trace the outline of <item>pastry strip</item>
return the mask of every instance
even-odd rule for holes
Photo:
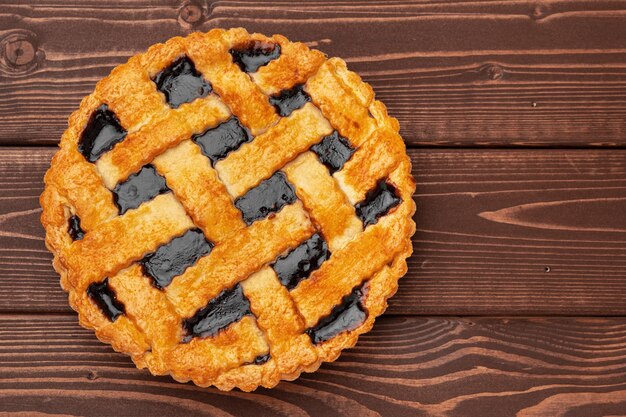
[[[60,254],[61,259],[68,271],[69,282],[74,286],[77,291],[85,291],[88,285],[93,282],[100,281],[126,267],[175,237],[194,227],[192,220],[187,216],[182,205],[178,202],[172,193],[167,193],[158,196],[135,209],[98,226],[86,234],[83,240],[77,241]]]
[[[356,217],[354,208],[348,201],[335,180],[330,175],[327,168],[321,164],[313,152],[306,152],[284,167],[283,171],[287,174],[289,180],[295,187],[297,196],[301,200],[312,219],[321,231],[330,248],[331,253],[340,249],[363,229],[361,221]]]
[[[216,245],[208,256],[201,258],[194,266],[190,267],[181,275],[175,278],[165,291],[178,313],[183,317],[191,317],[198,309],[203,307],[223,289],[231,288],[237,283],[245,279],[271,261],[280,253],[296,246],[313,234],[314,228],[299,201],[284,208],[274,216],[255,222],[249,227],[236,234],[220,245]],[[272,236],[280,236],[280,239],[271,239]]]
[[[317,109],[312,104],[308,103],[300,109],[296,110],[288,117],[282,118],[278,124],[263,134],[257,137],[251,142],[243,144],[238,150],[231,153],[224,159],[216,163],[215,167],[220,177],[233,197],[239,197],[262,181],[270,176],[285,164],[332,132],[332,128]]]
[[[156,168],[166,179],[168,186],[174,193],[196,225],[201,228],[205,235],[211,242],[218,244],[234,233],[238,232],[246,226],[242,219],[241,213],[235,206],[223,183],[219,179],[216,171],[211,167],[210,160],[203,155],[198,145],[188,140],[169,150],[154,159],[152,163]]]

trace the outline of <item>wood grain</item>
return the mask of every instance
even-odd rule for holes
[[[152,377],[145,371],[135,369],[130,360],[97,340],[92,333],[78,327],[74,315],[0,316],[0,412],[12,412],[102,416],[128,415],[128,410],[142,410],[142,415],[233,416],[414,416],[586,416],[620,415],[626,407],[626,318],[596,319],[572,318],[534,319],[488,318],[477,319],[385,317],[380,319],[372,332],[362,337],[355,348],[345,352],[337,362],[323,365],[316,374],[306,374],[294,382],[283,382],[272,390],[263,389],[248,394],[237,391],[226,393],[174,382],[167,377]]]
[[[373,87],[402,125],[402,133],[410,145],[626,145],[626,13],[624,0],[525,2],[473,1],[428,2],[416,1],[373,2],[311,1],[293,3],[248,1],[197,2],[203,7],[181,7],[182,2],[170,1],[157,3],[145,0],[102,2],[83,0],[73,2],[4,0],[0,13],[0,39],[15,35],[24,39],[19,54],[0,58],[0,144],[54,144],[66,125],[67,117],[99,79],[130,56],[172,36],[215,27],[244,26],[252,31],[284,34],[294,40],[305,41],[331,55],[344,57]]]
[[[463,417],[626,416],[626,316],[626,309],[626,149],[543,149],[547,147],[626,147],[626,0],[475,1],[399,0],[321,1],[135,0],[0,0],[0,416],[156,415],[213,416],[408,416]],[[74,108],[112,68],[154,43],[197,30],[238,26],[269,34],[277,32],[343,59],[369,83],[401,124],[410,153],[417,182],[417,231],[407,273],[387,312],[357,346],[317,372],[269,390],[225,393],[148,375],[78,325],[51,265],[51,256],[44,246],[38,199],[53,148],[31,146],[56,144]],[[596,317],[523,317],[527,315],[592,316]],[[457,315],[500,315],[504,317],[453,317]]]
[[[389,312],[395,314],[535,314],[626,315],[626,204],[626,150],[553,150],[433,149],[409,151],[414,166],[413,171],[418,183],[416,197],[418,211],[415,217],[418,227],[414,240],[415,254],[409,259],[409,273],[402,279],[399,292],[391,301]],[[67,303],[51,265],[51,256],[43,246],[43,231],[38,221],[40,213],[38,197],[42,189],[41,181],[54,148],[4,148],[0,156],[0,312],[22,312],[31,311],[68,312]]]

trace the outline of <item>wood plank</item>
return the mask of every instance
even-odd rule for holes
[[[544,318],[481,318],[477,319],[386,317],[379,320],[371,333],[363,336],[355,348],[345,352],[336,363],[323,365],[317,373],[303,375],[298,381],[281,383],[273,390],[261,389],[253,393],[225,392],[176,383],[167,377],[152,377],[144,370],[136,370],[130,360],[97,340],[91,332],[79,328],[73,316],[5,316],[0,316],[0,412],[42,413],[72,415],[126,415],[128,410],[142,410],[145,415],[302,416],[522,416],[588,416],[622,415],[626,404],[626,319]]]
[[[626,314],[626,208],[626,150],[470,150],[431,149],[410,151],[418,184],[416,193],[418,230],[414,238],[415,254],[409,259],[409,273],[402,280],[398,294],[391,300],[389,312],[393,314],[513,314],[622,315]],[[0,157],[0,312],[44,311],[49,312],[68,312],[65,295],[60,289],[57,276],[50,265],[51,255],[44,249],[38,197],[42,189],[41,181],[54,148],[4,148]]]
[[[409,144],[432,145],[600,145],[626,145],[626,136],[626,25],[625,0],[525,2],[453,1],[342,2],[338,0],[292,3],[251,1],[210,1],[195,15],[201,19],[195,24],[186,23],[179,15],[179,1],[156,2],[144,0],[101,2],[82,0],[71,2],[5,1],[0,12],[0,37],[21,36],[31,44],[23,46],[18,66],[9,65],[5,56],[0,63],[0,144],[54,144],[61,135],[68,116],[83,96],[91,91],[96,81],[130,56],[172,36],[210,28],[240,26],[266,33],[282,33],[294,40],[305,41],[331,55],[344,57],[373,87],[401,123],[403,134]]]
[[[402,282],[402,290],[393,301],[396,311],[447,314],[622,314],[626,307],[625,257],[626,253],[626,166],[626,151],[546,150],[448,150],[428,152],[410,152],[414,163],[414,174],[418,182],[416,198],[418,231],[414,243],[416,252],[409,262],[410,275]]]

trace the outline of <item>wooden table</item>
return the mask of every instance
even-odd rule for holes
[[[0,415],[92,415],[419,416],[626,416],[626,0],[525,2],[481,1],[347,1],[267,2],[249,0],[196,2],[121,0],[0,0],[0,333]],[[418,181],[415,250],[399,291],[372,332],[336,362],[271,390],[221,392],[153,377],[79,327],[52,268],[39,221],[42,178],[71,111],[113,67],[156,42],[197,30],[235,26],[269,34],[280,33],[342,58],[367,81],[400,121]]]

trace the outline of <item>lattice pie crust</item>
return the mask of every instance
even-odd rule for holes
[[[158,375],[171,374],[174,379],[222,389],[269,387],[317,369],[323,361],[334,361],[343,349],[353,346],[359,335],[370,330],[376,317],[386,309],[386,299],[395,293],[398,279],[405,274],[415,226],[411,218],[416,208],[411,197],[415,187],[398,124],[359,76],[347,70],[345,62],[276,35],[268,37],[237,28],[173,38],[115,68],[73,114],[45,178],[45,190],[41,197],[47,245],[54,255],[54,266],[83,326],[94,330],[100,340],[131,356],[136,365]]]

